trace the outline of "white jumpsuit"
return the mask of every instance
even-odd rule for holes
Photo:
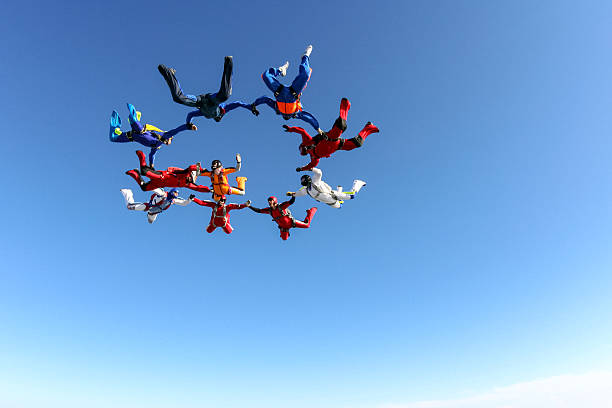
[[[167,192],[160,188],[158,188],[153,190],[153,194],[150,199],[149,203],[140,203],[134,202],[132,190],[128,189],[122,189],[120,190],[125,199],[127,208],[130,210],[143,211],[147,211],[148,221],[149,223],[153,223],[156,219],[158,214],[168,209],[173,204],[184,206],[188,204],[192,201],[188,199],[187,200],[177,197],[171,203],[167,199]]]
[[[353,197],[366,183],[361,180],[354,180],[350,194],[342,192],[342,187],[339,185],[337,190],[333,190],[329,185],[322,180],[322,171],[316,167],[312,169],[313,174],[312,181],[309,187],[303,187],[295,193],[295,197],[309,195],[317,201],[327,204],[334,208],[340,208],[341,204],[341,201],[353,199]]]

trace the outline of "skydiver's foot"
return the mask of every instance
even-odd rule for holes
[[[259,112],[255,105],[253,104],[251,104],[251,111],[255,116],[259,116]]]
[[[307,214],[306,219],[303,221],[307,224],[311,224],[310,223],[315,214],[318,208],[314,207],[307,210],[306,209]]]
[[[379,129],[371,122],[367,122],[362,132],[364,132],[368,135],[374,133],[378,133],[379,131]]]
[[[164,75],[168,72],[170,72],[173,76],[176,72],[176,70],[172,68],[169,68],[162,64],[161,64],[159,65],[158,66],[158,71],[163,75]]]
[[[283,65],[279,67],[278,66],[278,71],[279,71],[281,76],[286,76],[288,67],[289,67],[289,61],[285,61],[287,62]]]
[[[342,98],[340,106],[340,117],[345,120],[347,119],[347,115],[349,110],[350,110],[351,105],[349,100],[346,98]]]
[[[312,45],[308,45],[305,50],[303,55],[309,57],[312,51],[313,47]]]
[[[143,167],[147,167],[146,157],[144,153],[142,151],[138,150],[137,149],[136,153],[139,159],[141,169]]]
[[[247,180],[247,177],[236,177],[236,180],[238,189],[242,191],[242,194],[244,194],[246,188],[245,184]]]
[[[131,177],[132,177],[141,187],[143,183],[139,172],[135,169],[131,170],[129,170],[124,173],[128,175]]]

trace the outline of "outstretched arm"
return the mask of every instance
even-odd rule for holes
[[[295,202],[295,196],[294,196],[289,200],[284,202],[279,205],[283,210],[286,209]]]
[[[306,171],[311,169],[318,165],[319,161],[319,158],[315,157],[313,157],[312,156],[311,161],[308,165],[301,167],[300,167],[295,170],[299,172],[302,171]]]
[[[308,112],[304,111],[300,111],[298,112],[297,112],[295,117],[304,121],[311,125],[317,132],[321,133],[321,131],[320,126],[318,121],[313,115]]]
[[[228,211],[233,210],[246,208],[246,207],[250,206],[251,202],[249,199],[248,201],[242,204],[228,204],[226,207]]]
[[[276,104],[275,100],[265,96],[263,96],[258,98],[254,101],[252,105],[255,106],[262,105],[260,104],[265,104],[276,111]]]
[[[319,169],[315,167],[314,167],[311,169],[313,173],[312,181],[313,183],[317,183],[321,181],[322,177],[322,171]]]
[[[175,204],[179,205],[184,206],[188,205],[191,201],[191,199],[184,199],[182,198],[178,197],[174,199],[172,203]]]
[[[186,124],[187,124],[191,123],[194,117],[196,117],[203,116],[203,115],[200,110],[195,110],[190,112],[189,112],[186,118]]]
[[[269,214],[270,212],[269,206],[268,208],[259,209],[261,208],[254,207],[250,205],[248,205],[248,208],[252,210],[257,213],[262,213]]]
[[[209,207],[213,208],[216,204],[214,202],[206,200],[201,200],[197,198],[196,199],[194,194],[190,195],[190,199],[194,202],[202,206]]]
[[[190,123],[186,123],[188,124],[183,124],[175,128],[164,133],[162,138],[165,140],[169,139],[173,137],[180,132],[187,130],[197,130],[196,126]]]

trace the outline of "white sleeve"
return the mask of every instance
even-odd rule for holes
[[[175,204],[183,206],[189,205],[188,204],[192,201],[188,199],[185,199],[178,197],[173,200],[173,204]]]
[[[165,192],[164,190],[160,188],[157,188],[153,190],[153,194],[154,193],[159,196],[165,196]]]
[[[239,163],[238,161],[235,167],[236,171],[240,171],[241,167],[241,160]]]
[[[312,180],[312,182],[316,184],[317,183],[322,180],[322,171],[319,169],[315,167],[316,168],[312,168],[313,175]]]
[[[299,197],[304,196],[307,194],[307,189],[306,187],[302,187],[295,193],[295,197]]]

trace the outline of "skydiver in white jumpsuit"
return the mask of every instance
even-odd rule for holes
[[[160,188],[154,189],[154,190],[148,203],[142,203],[134,202],[132,190],[128,189],[122,189],[120,190],[125,199],[128,210],[147,211],[148,221],[149,223],[153,223],[161,212],[165,211],[173,204],[185,206],[191,202],[191,199],[185,199],[178,197],[178,190],[174,188],[167,192]]]
[[[322,179],[322,171],[316,167],[311,170],[313,173],[313,177],[306,175],[302,176],[301,179],[302,188],[296,192],[287,192],[287,195],[297,197],[308,195],[315,199],[317,201],[327,204],[334,208],[340,208],[343,201],[353,199],[355,195],[366,183],[361,180],[354,180],[352,190],[345,193],[340,185],[335,191],[326,183]]]

